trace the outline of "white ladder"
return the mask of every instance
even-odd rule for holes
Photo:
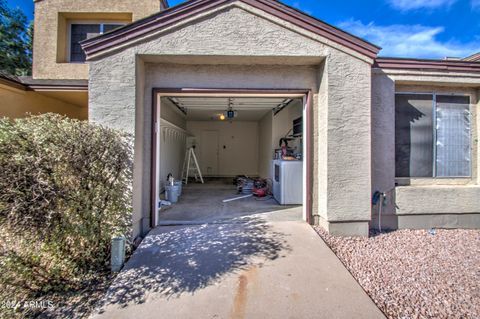
[[[186,150],[184,161],[182,168],[182,177],[181,177],[185,184],[188,184],[188,180],[190,172],[191,171],[193,170],[193,173],[196,181],[200,180],[203,185],[204,182],[198,162],[193,147],[191,147]],[[191,162],[195,163],[193,167],[191,167]]]

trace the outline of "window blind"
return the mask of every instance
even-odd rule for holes
[[[433,145],[433,94],[397,94],[395,104],[395,150],[396,172],[396,177],[433,177],[433,156],[434,152]]]
[[[436,176],[443,177],[457,177],[470,176],[471,159],[470,142],[470,124],[469,97],[463,96],[451,96],[437,95],[436,100]]]

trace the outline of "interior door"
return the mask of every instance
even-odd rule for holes
[[[201,163],[199,163],[202,170],[202,174],[208,176],[214,176],[218,175],[218,168],[219,142],[219,135],[218,131],[210,130],[203,130],[201,138]]]

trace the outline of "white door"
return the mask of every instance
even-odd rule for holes
[[[202,170],[202,174],[208,176],[213,176],[218,175],[218,166],[219,144],[219,135],[218,131],[204,130],[201,137],[201,154],[200,159],[201,163],[199,163]]]

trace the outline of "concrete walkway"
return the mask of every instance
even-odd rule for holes
[[[385,318],[379,310],[337,258],[309,225],[301,221],[282,218],[281,214],[270,213],[232,219],[224,223],[159,227],[151,231],[115,280],[98,310],[92,317],[97,318],[260,318]]]

